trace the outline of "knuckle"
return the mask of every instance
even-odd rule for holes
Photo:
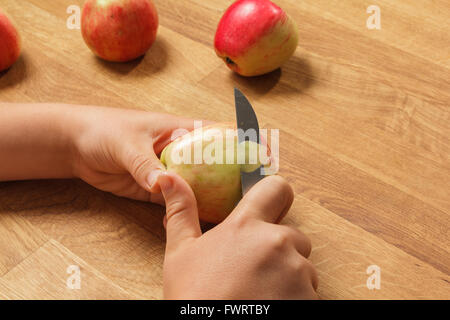
[[[187,206],[186,206],[185,202],[180,199],[175,199],[177,200],[173,200],[168,204],[166,204],[166,211],[167,219],[169,219],[178,214],[182,213],[186,210]]]
[[[274,233],[271,241],[271,245],[272,249],[279,250],[287,246],[289,240],[289,236],[287,232],[283,231],[278,231]]]
[[[310,238],[306,236],[303,232],[296,228],[291,227],[287,227],[289,231],[293,238],[294,242],[298,243],[299,247],[299,251],[303,256],[307,258],[311,254],[312,248],[312,246]]]
[[[305,249],[306,247],[305,252],[305,256],[306,258],[309,257],[312,251],[312,244],[310,238],[309,238],[305,236],[304,239]]]
[[[139,176],[147,167],[151,165],[151,161],[150,161],[149,157],[143,154],[136,154],[138,155],[134,155],[131,159],[131,166],[132,170],[131,174],[134,176]]]
[[[241,213],[233,216],[232,219],[229,219],[229,222],[234,229],[238,230],[242,230],[247,224],[249,219],[245,216],[247,215]]]
[[[310,263],[306,258],[302,257],[301,257],[295,262],[294,266],[293,266],[295,271],[301,273],[306,272],[309,267],[310,269]]]

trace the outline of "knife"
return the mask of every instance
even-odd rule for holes
[[[236,116],[238,132],[238,140],[239,144],[248,141],[253,141],[259,144],[260,142],[259,127],[256,115],[249,101],[239,89],[234,88]],[[252,172],[245,172],[241,170],[240,174],[241,178],[242,196],[246,194],[251,187],[264,178],[264,169],[262,165],[259,168]],[[244,133],[248,130],[254,130],[256,135],[249,134],[246,137]]]

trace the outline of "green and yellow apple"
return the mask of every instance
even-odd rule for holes
[[[254,142],[246,142],[239,145],[236,127],[230,123],[221,123],[199,128],[176,139],[164,149],[161,155],[161,161],[166,167],[167,171],[174,172],[184,178],[191,187],[196,197],[200,219],[207,222],[218,223],[224,220],[240,200],[242,195],[240,174],[241,170],[248,172],[258,169],[261,164],[270,165],[270,151],[265,143],[259,145]]]
[[[152,45],[156,38],[158,23],[158,15],[155,6],[151,0],[87,0],[83,7],[81,22],[82,35],[88,47],[98,56],[107,61],[122,62],[133,60],[143,55]]]
[[[21,41],[20,36],[14,24],[10,18],[0,9],[0,71],[6,70],[14,64],[17,60],[20,55],[21,49]]]
[[[219,22],[215,37],[215,50],[217,55],[224,60],[228,67],[242,76],[254,76],[268,73],[278,68],[293,55],[298,43],[298,29],[294,20],[275,4],[268,0],[238,0],[229,7]]]

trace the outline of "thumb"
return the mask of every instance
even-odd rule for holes
[[[167,172],[158,176],[157,180],[166,203],[166,220],[167,246],[168,250],[175,248],[185,240],[198,237],[202,234],[199,221],[196,199],[191,187],[180,177],[173,173]]]

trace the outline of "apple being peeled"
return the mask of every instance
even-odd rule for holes
[[[98,56],[107,61],[122,62],[133,60],[145,54],[155,41],[158,25],[158,15],[155,6],[151,0],[87,0],[83,8],[81,20],[81,27],[83,38],[90,49]]]
[[[247,142],[243,145],[242,154],[246,156],[238,161],[238,143],[236,127],[230,123],[222,123],[196,129],[176,139],[164,149],[161,155],[161,161],[166,167],[167,171],[174,172],[184,178],[191,187],[196,197],[200,220],[205,222],[218,223],[224,220],[234,208],[242,197],[240,171],[249,172],[256,170],[261,164],[269,165],[271,160],[269,148],[264,144],[259,145],[254,142]]]
[[[229,7],[219,22],[215,37],[215,50],[217,55],[224,60],[228,67],[242,76],[255,76],[265,74],[277,69],[294,54],[298,41],[298,29],[296,23],[278,6],[268,0],[238,0]]]
[[[21,43],[20,36],[15,26],[10,18],[0,9],[0,71],[4,71],[13,65],[17,60],[20,55],[21,49]]]

